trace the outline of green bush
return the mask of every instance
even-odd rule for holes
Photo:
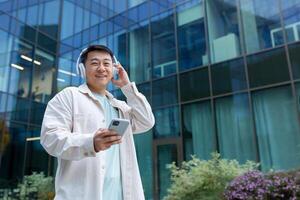
[[[171,185],[169,189],[168,188],[168,193],[164,200],[214,200],[223,198],[223,194],[226,184],[232,180],[236,177],[248,171],[256,169],[259,165],[255,163],[248,160],[244,165],[240,165],[236,160],[221,159],[219,153],[212,153],[212,160],[200,160],[194,156],[192,156],[192,160],[182,163],[181,167],[177,167],[174,162],[167,167],[171,170]]]
[[[33,174],[28,176],[24,176],[23,182],[17,185],[20,192],[20,196],[19,194],[20,199],[28,199],[49,200],[54,198],[54,187],[53,178],[51,177],[45,177],[44,173],[42,172],[39,173],[33,172]]]

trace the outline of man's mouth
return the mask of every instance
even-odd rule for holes
[[[107,78],[107,75],[96,75],[96,78]]]

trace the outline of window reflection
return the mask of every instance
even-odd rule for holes
[[[33,59],[32,61],[33,55],[33,45],[24,42],[20,40],[16,39],[14,45],[13,50],[11,54],[11,58],[10,67],[11,67],[10,80],[9,92],[13,94],[17,95],[21,97],[30,97],[30,87],[32,76],[32,71]]]
[[[73,72],[72,71],[72,62],[71,57],[72,59],[71,53],[68,53],[59,58],[59,63],[57,75],[57,87],[58,91],[62,90],[63,89],[71,84],[71,78],[72,76],[76,77],[78,75]]]
[[[137,85],[137,87],[139,91],[140,92],[144,95],[150,104],[151,104],[151,98],[150,94],[151,96],[151,90],[150,85],[149,83],[145,83],[143,84]]]
[[[278,48],[280,49],[275,49],[267,52],[261,53],[257,55],[252,55],[247,57],[248,72],[249,76],[250,87],[256,87],[268,84],[276,83],[289,80],[289,74],[287,61],[284,49],[282,48]]]
[[[284,25],[287,37],[287,42],[291,42],[300,40],[300,0],[281,0],[282,9],[282,13],[284,20]]]
[[[169,11],[151,19],[151,27],[152,49],[153,77],[156,78],[165,76],[176,72],[176,52],[175,45],[174,22],[174,12]]]
[[[144,2],[145,1],[147,0],[128,0],[128,8],[130,8],[140,4]]]
[[[155,138],[166,137],[179,136],[179,111],[177,105],[176,107],[172,107],[154,110],[154,114],[156,121],[156,123],[153,130],[154,132],[154,136]]]
[[[129,32],[129,58],[130,74],[130,78],[136,82],[138,83],[141,82],[149,80],[151,72],[149,54],[150,56],[149,47],[149,26],[147,25],[148,26],[144,26],[140,27],[138,26],[133,29],[133,30]]]
[[[187,69],[198,66],[204,65],[208,63],[208,57],[206,49],[206,41],[204,23],[204,12],[203,1],[201,1],[201,4],[195,4],[199,1],[192,1],[179,7],[177,13],[177,27],[178,37],[179,69],[182,70]]]
[[[207,17],[208,25],[209,41],[211,57],[211,61],[212,63],[226,60],[237,57],[241,54],[240,41],[240,36],[238,22],[237,9],[236,0],[206,0]]]
[[[211,67],[211,73],[213,90],[213,94],[216,95],[224,93],[237,91],[242,90],[247,88],[246,77],[245,73],[244,60],[242,59],[236,59],[238,60],[234,60],[217,64]]]
[[[4,118],[6,109],[7,95],[8,94],[4,93],[0,92],[0,119]]]
[[[21,124],[6,121],[4,126],[7,130],[6,135],[7,141],[6,141],[4,150],[0,154],[0,163],[1,161],[0,170],[0,188],[16,187],[18,180],[21,180],[23,176],[23,168],[25,143],[25,139],[27,135],[26,126]],[[3,129],[3,125],[1,128]]]
[[[171,144],[167,145],[161,145],[157,146],[157,150],[158,156],[157,154],[158,160],[157,165],[159,181],[159,199],[163,199],[167,194],[167,187],[168,189],[171,183],[170,178],[170,171],[171,170],[167,169],[167,165],[173,162],[178,163],[177,156],[177,149],[175,144]]]
[[[28,98],[18,97],[13,95],[9,95],[8,97],[6,111],[6,118],[11,120],[18,121],[26,123],[28,122],[29,113],[30,109],[30,102]]]
[[[290,45],[289,46],[289,52],[291,63],[292,68],[293,72],[293,78],[295,79],[299,79],[300,77],[300,56],[299,58],[300,52],[300,44],[298,43]]]
[[[0,48],[0,91],[7,91],[9,76],[10,65],[9,63],[10,59],[10,55],[12,46],[12,37],[11,37],[5,32],[0,30],[0,39],[1,43]]]
[[[260,152],[260,161],[262,168],[262,170],[267,171],[270,169],[279,170],[285,170],[299,167],[300,163],[300,136],[299,134],[300,130],[298,117],[296,107],[291,88],[289,85],[285,87],[273,88],[271,89],[254,92],[252,96],[255,124]],[[299,85],[296,85],[297,99],[299,99]]]
[[[33,171],[36,172],[43,172],[47,175],[48,174],[48,170],[49,162],[50,157],[41,145],[40,142],[39,138],[38,138],[40,134],[40,127],[29,127],[28,135],[25,142],[26,142],[25,151],[24,149],[25,162],[24,171],[25,175],[31,175]]]
[[[151,131],[149,131],[143,134],[134,134],[134,139],[136,150],[137,157],[143,185],[146,200],[147,199],[152,199],[153,183],[153,167],[152,146],[152,138],[153,136]]]
[[[43,102],[45,103],[49,101],[52,89],[53,74],[54,70],[55,60],[54,56],[39,49],[36,49],[35,53],[34,68],[33,74],[32,89],[32,93],[31,98],[35,101],[39,102]]]
[[[181,101],[187,101],[196,99],[210,96],[210,90],[208,72],[208,68],[206,67],[207,68],[202,68],[197,70],[193,70],[193,71],[180,74],[180,89]]]
[[[39,24],[39,30],[40,30],[50,35],[55,38],[57,37],[58,30],[59,14],[59,9],[60,3],[58,0],[54,0],[54,1],[47,2],[42,4],[40,4],[39,12],[41,17],[40,18],[41,22]]]
[[[212,152],[216,150],[216,137],[214,131],[212,120],[212,116],[210,100],[205,102],[183,105],[182,114],[183,121],[182,125],[185,157],[185,161],[191,159],[191,155],[195,155],[199,158],[204,159],[209,159]]]
[[[62,18],[61,33],[60,35],[61,39],[64,39],[70,36],[74,33],[73,28],[74,30],[74,25],[75,17],[74,19],[75,8],[74,4],[71,3],[67,1],[63,1],[63,7]]]
[[[249,53],[255,52],[267,48],[274,47],[278,45],[283,44],[283,35],[280,23],[280,17],[279,13],[278,0],[263,0],[265,1],[258,0],[242,1],[244,0],[240,1],[241,7],[241,15],[243,22],[244,35],[245,39],[246,48],[246,52]]]
[[[257,147],[256,146],[251,117],[250,113],[249,100],[247,94],[238,94],[238,95],[220,98],[215,101],[215,110],[217,129],[218,136],[219,142],[219,147],[221,155],[229,159],[236,159],[240,162],[243,163],[248,160],[257,161],[256,152]]]
[[[176,76],[172,76],[162,80],[153,81],[152,97],[153,105],[154,107],[168,105],[173,104],[178,102],[177,91],[177,85]]]

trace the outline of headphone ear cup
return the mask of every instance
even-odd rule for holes
[[[80,73],[83,79],[84,78],[86,77],[84,64],[82,63],[80,63],[79,66]]]

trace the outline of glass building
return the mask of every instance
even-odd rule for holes
[[[53,176],[55,172],[55,159],[47,155],[39,143],[40,126],[47,103],[55,94],[64,88],[73,85],[77,86],[83,82],[76,74],[75,63],[81,50],[91,44],[103,44],[109,46],[129,73],[131,80],[135,82],[151,103],[156,120],[156,125],[149,133],[135,136],[136,148],[146,199],[162,199],[170,183],[169,174],[165,164],[191,159],[190,155],[194,154],[203,159],[209,159],[211,152],[218,151],[223,158],[236,159],[242,163],[248,160],[259,162],[263,171],[292,169],[300,166],[300,105],[300,0],[95,0],[0,0],[0,198],[8,188],[13,188],[26,175],[41,171]],[[111,85],[108,89],[119,98],[125,99],[120,90]]]

